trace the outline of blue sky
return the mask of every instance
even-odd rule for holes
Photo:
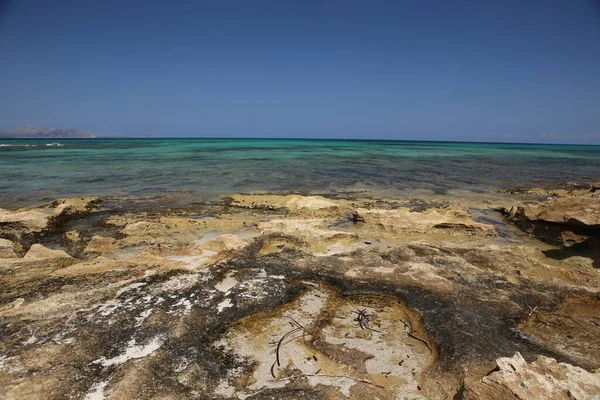
[[[66,127],[106,133],[137,133],[169,136],[248,137],[312,137],[586,143],[600,143],[600,3],[596,0],[537,0],[255,1],[19,0],[0,3],[0,130],[27,124]]]

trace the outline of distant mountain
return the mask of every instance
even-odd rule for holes
[[[68,128],[42,128],[34,125],[28,124],[12,130],[0,130],[0,138],[28,138],[35,139],[39,138],[44,139],[84,138],[111,138],[144,137],[155,137],[152,135],[133,135],[111,134],[101,134]]]

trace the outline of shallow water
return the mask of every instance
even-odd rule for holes
[[[15,140],[1,139],[0,144],[0,207],[11,207],[42,202],[68,196],[103,195],[151,196],[170,191],[186,191],[190,196],[205,199],[232,192],[266,191],[302,191],[369,190],[393,195],[420,192],[443,194],[459,191],[479,193],[499,188],[540,186],[571,182],[586,183],[600,181],[600,146],[387,141],[259,139],[109,139]]]

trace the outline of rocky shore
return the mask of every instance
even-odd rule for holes
[[[374,199],[366,193],[306,194],[236,194],[211,202],[170,207],[132,200],[83,198],[58,200],[38,208],[0,211],[0,399],[8,399],[480,399],[600,399],[600,185],[552,189],[522,189],[490,194],[487,198]]]

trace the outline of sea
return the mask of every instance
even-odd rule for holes
[[[360,192],[389,196],[432,194],[440,196],[477,194],[511,188],[546,187],[592,183],[600,181],[600,146],[410,141],[265,139],[139,139],[0,139],[0,208],[12,208],[41,204],[58,198],[78,196],[125,196],[147,198],[169,195],[183,199],[207,200],[232,193],[275,192],[317,192],[321,193]]]

